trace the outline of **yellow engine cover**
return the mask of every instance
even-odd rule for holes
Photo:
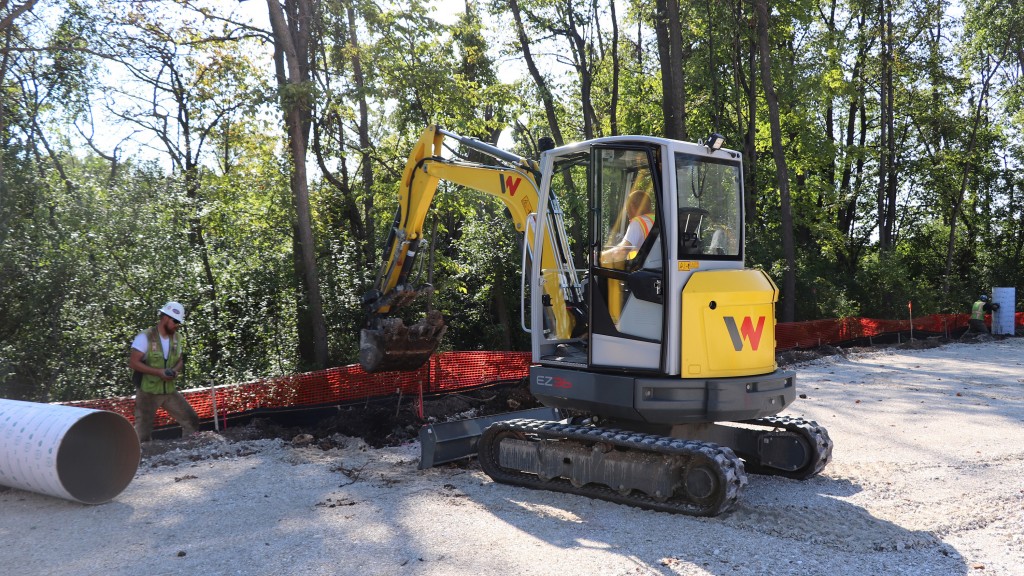
[[[776,369],[775,352],[775,319],[774,308],[779,292],[773,281],[761,270],[744,269],[740,270],[712,270],[693,273],[682,292],[681,378],[716,378],[746,376],[770,373]]]

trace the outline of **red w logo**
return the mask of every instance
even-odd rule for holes
[[[513,182],[513,178],[511,175],[506,177],[505,184],[506,187],[509,191],[509,195],[513,198],[519,185],[520,185],[522,178],[516,178]]]
[[[748,316],[744,318],[742,323],[738,329],[734,317],[724,317],[725,322],[728,330],[735,350],[738,352],[743,350],[744,342],[749,340],[753,351],[757,351],[765,322],[765,316],[759,317],[756,329],[754,328],[752,318]]]

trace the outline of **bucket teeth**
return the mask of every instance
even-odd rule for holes
[[[375,327],[361,330],[359,358],[360,364],[367,373],[391,371],[412,371],[418,369],[427,361],[437,348],[446,329],[442,315],[436,311],[430,311],[424,319],[408,327],[398,318],[379,319]]]

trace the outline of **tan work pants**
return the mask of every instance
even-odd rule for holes
[[[184,438],[199,430],[199,418],[197,414],[184,397],[177,391],[170,394],[151,394],[137,389],[134,412],[135,422],[135,428],[141,442],[150,440],[155,418],[156,410],[161,407],[181,425]]]

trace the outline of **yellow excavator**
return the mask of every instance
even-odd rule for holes
[[[475,454],[483,470],[497,482],[577,494],[655,510],[712,517],[732,508],[748,481],[747,472],[804,479],[818,474],[831,458],[832,444],[826,430],[813,421],[778,415],[796,399],[795,374],[776,367],[774,309],[779,289],[763,271],[744,267],[744,194],[740,153],[722,148],[722,137],[714,133],[702,144],[644,136],[606,137],[558,147],[542,138],[539,162],[434,126],[425,130],[410,155],[400,182],[398,207],[375,288],[362,297],[369,316],[360,338],[360,364],[369,372],[417,369],[435,352],[446,326],[437,310],[409,327],[394,314],[433,288],[410,284],[416,258],[424,249],[423,225],[441,180],[496,196],[506,207],[518,231],[524,234],[522,264],[522,326],[531,336],[530,392],[548,409],[427,426],[420,435],[423,451],[420,468]],[[442,150],[449,141],[487,161],[460,159]],[[569,200],[587,208],[568,214],[560,207]],[[568,229],[586,231],[569,237]]]

